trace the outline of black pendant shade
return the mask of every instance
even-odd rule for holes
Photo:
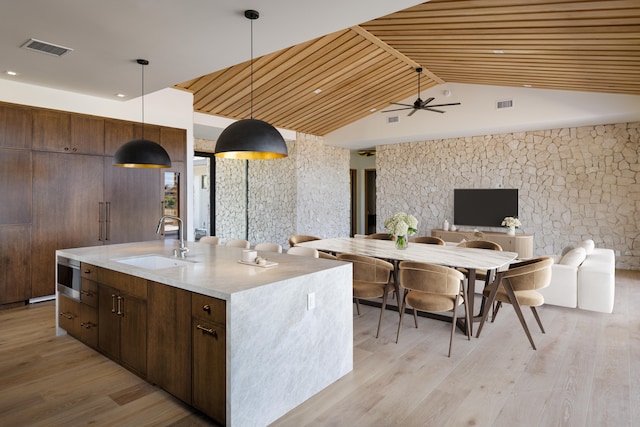
[[[133,168],[167,168],[171,167],[171,161],[169,156],[165,149],[157,143],[146,139],[136,139],[128,142],[119,147],[113,158],[113,165],[117,166]]]
[[[286,144],[281,134],[273,126],[266,122],[256,119],[244,119],[233,123],[223,130],[217,141],[214,154],[218,157],[250,160],[261,159],[273,159],[287,157],[288,153]]]
[[[240,120],[229,125],[220,135],[216,143],[214,155],[217,157],[250,160],[273,159],[287,157],[288,153],[286,144],[281,134],[269,123],[253,118],[253,21],[259,18],[259,12],[254,10],[245,10],[244,15],[251,23],[251,62],[250,79],[251,83],[250,94],[251,115],[249,119]]]
[[[141,83],[142,92],[141,96],[142,112],[142,138],[130,141],[124,144],[118,149],[114,155],[112,163],[115,166],[131,168],[167,168],[171,167],[171,161],[169,156],[165,149],[159,144],[144,138],[144,66],[148,65],[149,61],[142,59],[137,59],[136,62],[141,65],[142,85]]]

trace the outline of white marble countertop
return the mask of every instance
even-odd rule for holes
[[[173,259],[173,250],[178,247],[178,242],[173,240],[152,241],[57,250],[56,255],[66,257],[97,266],[140,277],[194,292],[230,301],[234,294],[336,267],[345,264],[338,261],[258,251],[258,255],[265,257],[270,261],[277,262],[277,266],[270,268],[240,264],[242,249],[238,248],[191,242],[185,242],[189,250],[184,265],[154,270],[138,267],[115,261],[115,259],[149,255],[159,255]]]
[[[443,246],[410,242],[407,249],[401,250],[395,248],[395,242],[388,240],[367,239],[359,238],[334,238],[309,241],[297,244],[297,246],[311,247],[316,249],[340,253],[350,253],[400,261],[417,261],[449,266],[488,270],[505,268],[517,257],[517,253],[512,252],[460,247],[447,245]]]

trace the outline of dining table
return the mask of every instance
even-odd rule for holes
[[[322,251],[336,253],[346,253],[369,256],[391,261],[394,265],[394,282],[396,293],[401,299],[400,288],[397,275],[398,265],[400,261],[414,261],[435,264],[467,270],[467,289],[469,313],[472,320],[469,329],[473,335],[473,323],[481,321],[481,314],[474,315],[474,295],[477,270],[486,270],[488,274],[494,272],[495,280],[499,280],[500,272],[506,270],[511,263],[517,258],[518,254],[514,252],[462,247],[451,245],[437,245],[411,242],[406,249],[397,249],[394,241],[362,238],[349,238],[343,237],[314,240],[295,244],[299,246],[312,248]],[[463,323],[460,328],[467,328]]]

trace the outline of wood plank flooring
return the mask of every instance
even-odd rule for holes
[[[362,305],[360,316],[354,316],[354,371],[275,422],[275,426],[640,426],[640,271],[617,271],[615,308],[612,315],[545,305],[539,310],[547,333],[541,334],[529,310],[524,313],[539,350],[533,351],[511,307],[505,304],[494,323],[485,325],[481,337],[469,340],[456,330],[451,358],[447,358],[449,324],[432,319],[418,318],[419,328],[415,330],[411,316],[406,316],[399,343],[395,343],[398,314],[390,311],[386,313],[379,340],[374,338],[379,309]],[[211,421],[171,396],[70,337],[56,337],[54,331],[54,304],[48,302],[0,311],[0,426],[213,426]]]

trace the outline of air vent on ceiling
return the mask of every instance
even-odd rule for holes
[[[391,117],[387,117],[387,123],[395,123],[399,122],[399,117],[397,116],[389,116]]]
[[[42,41],[34,39],[30,39],[20,47],[27,49],[59,57],[73,51],[73,49],[65,47]]]
[[[496,109],[502,109],[513,108],[513,99],[506,99],[508,100],[504,100],[496,101]]]

